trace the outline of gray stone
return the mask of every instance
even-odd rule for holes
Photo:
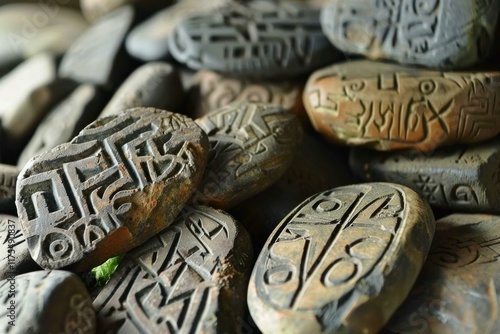
[[[487,57],[494,42],[494,34],[500,10],[500,1],[470,0],[419,0],[397,1],[363,0],[334,0],[325,5],[321,14],[321,22],[324,32],[337,48],[347,53],[360,54],[372,59],[390,59],[406,64],[416,64],[436,68],[445,68],[452,69],[471,65]]]
[[[12,209],[15,201],[15,197],[16,185],[17,178],[21,170],[19,167],[5,164],[0,164],[0,209],[3,212],[8,211]]]
[[[135,70],[125,81],[117,91],[101,113],[99,117],[104,117],[118,114],[130,108],[143,107],[149,107],[167,110],[174,112],[181,112],[185,94],[178,71],[171,65],[167,63],[153,62],[144,65]]]

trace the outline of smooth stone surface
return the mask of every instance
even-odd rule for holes
[[[500,134],[500,72],[463,73],[457,72],[442,72],[412,69],[395,65],[366,61],[351,61],[325,68],[314,73],[308,80],[304,94],[304,104],[314,128],[328,140],[338,143],[356,146],[363,146],[378,150],[391,150],[411,148],[430,152],[439,146],[460,143],[472,144],[486,140]]]
[[[164,60],[172,58],[169,51],[168,41],[171,37],[174,29],[177,25],[194,16],[209,14],[235,2],[234,0],[212,0],[208,1],[192,0],[181,0],[170,6],[159,11],[149,18],[135,27],[130,33],[126,41],[126,47],[129,54],[136,58],[146,62]]]
[[[61,145],[29,161],[18,178],[16,198],[17,209],[32,257],[41,267],[54,269],[72,265],[74,271],[83,271],[99,265],[111,257],[120,255],[141,244],[171,224],[182,207],[196,189],[205,167],[208,151],[208,140],[204,132],[190,119],[185,116],[151,108],[136,108],[125,113],[121,116],[112,116],[93,122],[83,130],[69,143]]]
[[[101,113],[99,117],[104,117],[119,114],[127,109],[138,107],[150,107],[167,110],[174,112],[181,112],[184,100],[184,92],[178,71],[171,65],[167,63],[156,62],[152,62],[141,66],[132,73],[119,88]]]
[[[277,105],[296,114],[302,119],[307,119],[307,115],[302,103],[302,96],[303,84],[297,81],[286,81],[278,80],[272,81],[254,80],[222,75],[211,71],[199,71],[196,76],[195,81],[191,88],[190,97],[190,105],[189,115],[195,118],[199,118],[215,110],[223,107],[232,102],[254,102],[269,103]]]
[[[217,11],[211,15],[202,16],[189,19],[178,25],[169,41],[169,49],[175,59],[193,69],[207,69],[250,77],[291,77],[308,74],[312,71],[339,59],[340,55],[322,33],[319,21],[319,10],[306,5],[294,3],[275,3],[263,1],[252,1],[246,6],[234,6],[224,10]]]
[[[250,238],[245,230],[229,215],[209,207],[198,206],[184,209],[178,217],[174,224],[142,246],[128,253],[109,282],[93,302],[98,315],[98,332],[128,333],[243,333],[238,322],[245,317],[246,289],[251,270],[253,256]]]
[[[350,163],[356,174],[368,181],[381,181],[397,183],[407,186],[421,194],[432,206],[461,212],[500,213],[500,139],[495,139],[485,143],[464,147],[459,146],[439,149],[431,154],[423,154],[419,152],[410,151],[389,153],[377,152],[361,149],[353,149],[350,156]]]
[[[16,189],[16,184],[17,178],[21,170],[19,167],[5,164],[0,164],[0,209],[3,213],[14,206]]]
[[[18,166],[22,167],[34,156],[48,151],[61,144],[68,142],[82,130],[86,126],[96,119],[105,104],[107,100],[105,94],[97,87],[90,85],[81,85],[53,109],[45,119],[38,126],[30,141],[21,154],[18,161]]]
[[[171,4],[175,0],[80,0],[80,5],[82,12],[86,19],[90,22],[95,22],[104,16],[122,7],[129,5],[133,5],[142,10],[151,11],[155,11],[160,9]]]
[[[88,24],[79,12],[71,9],[61,7],[56,1],[40,1],[36,4],[19,3],[1,6],[0,15],[0,67],[10,64],[17,63],[25,59],[43,52],[48,52],[57,55],[62,55],[70,46],[76,38],[80,35],[88,28]]]
[[[135,12],[133,8],[129,6],[118,9],[103,17],[76,40],[62,59],[59,69],[59,75],[64,78],[70,78],[80,83],[86,83],[101,86],[106,89],[112,91],[117,88],[133,69],[135,64],[126,52],[124,45],[125,37],[134,24],[135,16]]]
[[[500,329],[500,321],[498,305],[500,301],[498,293],[500,289],[500,266],[498,260],[500,252],[500,216],[455,214],[439,220],[436,226],[436,235],[427,260],[418,279],[409,296],[393,317],[387,327],[398,333],[437,333],[442,334],[465,333],[498,333]]]
[[[360,54],[372,59],[390,59],[406,64],[416,64],[436,68],[454,69],[471,65],[487,57],[494,43],[495,30],[500,10],[500,2],[479,0],[421,0],[399,1],[359,0],[334,0],[325,5],[321,14],[321,22],[324,32],[337,48],[348,53]]]
[[[284,174],[290,165],[300,144],[302,136],[301,126],[296,116],[280,107],[263,103],[235,102],[195,121],[208,136],[210,144],[209,157],[204,175],[196,193],[191,200],[192,203],[212,206],[221,209],[228,209],[272,185]]]
[[[435,229],[434,217],[428,204],[412,190],[402,186],[386,183],[370,183],[337,188],[312,196],[297,207],[284,219],[269,238],[258,258],[251,277],[248,290],[248,304],[253,318],[261,330],[266,333],[377,333],[407,296],[417,277],[427,255]]]
[[[1,302],[0,313],[0,332],[14,334],[39,333],[71,333],[94,334],[96,329],[96,318],[89,295],[82,281],[73,273],[62,271],[38,271],[17,276],[13,280],[8,279],[0,281],[0,298]],[[8,309],[12,304],[15,309],[15,320],[9,320],[10,310]],[[13,327],[8,321],[14,321]],[[10,287],[14,281],[15,288]],[[14,296],[11,292],[15,289]]]

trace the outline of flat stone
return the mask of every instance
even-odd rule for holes
[[[412,190],[402,186],[386,183],[373,183],[336,188],[310,197],[290,213],[279,225],[268,239],[258,258],[251,277],[248,290],[248,305],[253,318],[263,333],[375,333],[382,328],[406,297],[414,283],[427,255],[434,232],[435,224],[429,205]]]
[[[112,12],[121,8],[128,5],[133,5],[138,8],[142,10],[149,11],[155,11],[169,5],[175,1],[173,0],[80,0],[80,5],[82,12],[86,19],[90,22],[95,22]]]
[[[302,103],[302,96],[303,84],[298,81],[292,81],[274,80],[276,81],[246,79],[233,76],[226,76],[210,71],[199,71],[191,88],[190,97],[190,105],[189,115],[195,118],[202,117],[210,112],[223,107],[232,102],[257,102],[274,104],[291,111],[302,119],[307,119],[307,115]]]
[[[208,136],[210,144],[210,149],[208,163],[202,180],[195,195],[191,200],[192,203],[207,205],[222,209],[228,209],[246,199],[267,188],[279,179],[286,171],[290,165],[301,141],[302,133],[301,125],[296,116],[280,107],[269,104],[260,103],[236,102],[196,120],[196,122]]]
[[[80,83],[86,83],[101,86],[106,89],[112,91],[116,89],[134,68],[135,64],[126,52],[124,45],[125,37],[134,24],[135,16],[135,12],[132,7],[128,6],[119,9],[103,17],[90,28],[75,41],[63,58],[59,70],[59,75],[64,78],[70,78]]]
[[[190,119],[185,116],[151,108],[137,108],[121,115],[98,119],[83,130],[69,143],[63,144],[30,160],[18,176],[16,199],[17,209],[32,257],[41,267],[54,269],[72,265],[72,270],[79,271],[90,269],[115,256],[120,255],[141,244],[171,224],[184,204],[192,195],[201,179],[205,167],[208,150],[208,140],[202,130]]]
[[[22,232],[21,225],[17,217],[0,214],[0,280],[2,280],[22,274],[41,269],[31,257],[25,238]]]
[[[372,59],[390,59],[406,64],[416,64],[429,67],[454,69],[471,65],[487,57],[495,41],[495,30],[500,10],[500,2],[479,0],[455,0],[451,1],[435,0],[403,1],[355,0],[335,0],[325,5],[321,14],[321,22],[324,32],[337,48],[347,53],[360,54]]]
[[[387,327],[399,333],[498,333],[500,329],[500,320],[498,306],[500,299],[498,292],[500,288],[500,265],[498,261],[500,250],[500,216],[453,214],[438,221],[436,225],[436,235],[427,260],[416,283],[407,299],[394,315]]]
[[[246,6],[232,6],[209,15],[191,18],[178,25],[169,41],[169,49],[175,59],[193,69],[207,69],[249,77],[291,77],[308,74],[312,71],[339,59],[340,55],[322,33],[319,21],[319,9],[298,3],[276,3],[264,1],[252,1]]]
[[[107,100],[105,95],[100,89],[95,86],[89,85],[80,85],[77,89],[55,107],[37,128],[30,141],[21,154],[17,164],[22,167],[34,156],[48,151],[61,144],[68,142],[82,130],[86,126],[96,119],[105,104]]]
[[[94,301],[93,305],[97,312],[98,322],[98,332],[131,333],[242,333],[240,321],[245,316],[246,290],[251,270],[253,256],[250,239],[247,232],[229,215],[209,207],[198,206],[184,209],[178,217],[174,224],[142,246],[127,254],[110,280]]]
[[[17,178],[21,170],[19,167],[5,164],[0,164],[0,210],[3,212],[7,211],[13,207],[15,201],[16,185]]]
[[[62,55],[70,46],[76,38],[84,32],[88,27],[88,23],[78,11],[62,7],[55,1],[36,1],[37,4],[18,3],[14,4],[2,5],[0,12],[0,68],[12,64],[16,64],[22,61],[40,53],[47,52],[56,55]]]
[[[178,112],[182,111],[185,93],[184,92],[178,71],[171,65],[167,63],[156,62],[152,62],[141,66],[130,75],[120,87],[101,113],[100,117],[115,115],[120,113],[127,109],[138,107],[150,107],[167,110],[174,112]]]
[[[39,333],[73,333],[90,334],[95,333],[96,319],[91,300],[84,284],[75,274],[63,271],[38,271],[21,275],[0,281],[0,295],[1,299],[0,316],[0,332],[14,334]]]
[[[431,154],[423,154],[419,152],[409,151],[389,153],[357,149],[351,150],[350,163],[356,174],[368,181],[381,181],[397,183],[411,188],[421,194],[431,205],[439,208],[455,210],[459,212],[500,213],[500,139],[495,139],[484,143],[463,147],[457,146],[439,149]]]
[[[338,143],[356,146],[363,146],[378,150],[390,150],[410,148],[430,152],[439,146],[460,143],[472,144],[486,140],[500,134],[500,72],[488,72],[472,73],[425,71],[388,64],[365,61],[352,61],[325,68],[314,73],[309,79],[304,92],[304,104],[314,127],[328,140]]]

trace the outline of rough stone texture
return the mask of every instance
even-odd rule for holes
[[[397,1],[362,0],[334,0],[325,5],[321,14],[321,22],[324,32],[335,46],[344,52],[360,54],[372,59],[389,59],[408,64],[417,64],[430,67],[454,69],[471,65],[487,57],[495,41],[495,30],[500,10],[500,2],[488,0],[419,0]]]
[[[500,329],[500,321],[498,305],[500,301],[498,294],[500,287],[500,268],[498,260],[500,252],[500,216],[454,214],[438,221],[436,225],[436,235],[427,260],[418,279],[409,296],[393,317],[387,327],[398,333],[437,333],[441,334],[456,333],[498,333]]]
[[[90,85],[81,85],[64,100],[56,106],[44,120],[38,126],[30,141],[21,154],[18,161],[18,165],[22,167],[34,156],[45,152],[61,144],[68,142],[82,130],[86,126],[96,119],[106,102],[105,94],[97,87]]]
[[[319,10],[303,4],[285,3],[275,3],[263,1],[254,1],[245,6],[232,6],[225,10],[221,10],[210,15],[191,18],[178,25],[169,41],[170,51],[174,58],[193,69],[207,69],[251,77],[288,77],[308,74],[315,69],[337,60],[340,56],[322,32],[319,21]]]
[[[246,289],[251,270],[252,258],[251,242],[247,232],[228,215],[212,208],[197,206],[183,210],[172,226],[126,256],[109,282],[93,302],[98,315],[98,332],[131,333],[242,333],[239,323],[243,318],[246,307]]]
[[[215,110],[223,107],[232,102],[258,102],[275,104],[293,112],[302,119],[308,119],[302,103],[302,96],[303,84],[298,81],[287,81],[279,80],[269,81],[246,79],[230,76],[226,76],[210,71],[199,71],[196,76],[195,81],[191,88],[190,97],[190,106],[189,115],[193,118],[199,118]]]
[[[0,315],[0,332],[14,334],[39,333],[70,333],[93,334],[96,329],[96,319],[91,300],[84,284],[75,274],[63,271],[38,271],[17,276],[13,279],[7,279],[0,281],[0,298],[1,302]],[[14,306],[15,319],[11,320],[9,307]],[[15,326],[10,326],[9,321],[13,321]],[[15,283],[15,288],[10,286]],[[13,295],[11,290],[16,290]]]
[[[115,115],[120,113],[127,109],[138,107],[150,107],[167,110],[174,112],[181,112],[184,100],[184,92],[178,71],[170,64],[158,62],[152,62],[141,66],[130,75],[120,87],[101,113],[100,117]]]
[[[350,163],[356,174],[366,180],[393,182],[407,186],[421,194],[431,205],[445,209],[451,209],[460,212],[500,213],[500,139],[495,139],[485,143],[464,147],[459,146],[440,149],[431,154],[423,154],[419,152],[410,151],[389,153],[377,152],[361,149],[351,150]]]
[[[100,264],[109,258],[123,253],[141,244],[171,224],[184,204],[191,196],[201,179],[205,167],[208,149],[208,138],[193,121],[185,116],[151,108],[137,108],[119,116],[112,116],[97,120],[88,126],[74,139],[30,160],[18,178],[16,198],[17,209],[32,257],[43,268],[59,268],[74,264],[73,270],[82,271]]]
[[[122,7],[129,5],[133,5],[142,10],[149,11],[155,11],[169,5],[175,1],[173,0],[80,0],[80,5],[82,12],[85,17],[89,22],[93,22],[97,21],[104,16]]]
[[[13,166],[4,164],[0,164],[0,211],[4,212],[9,209],[14,205],[16,189],[16,181],[21,169],[16,166]]]
[[[351,61],[319,70],[310,77],[304,92],[304,104],[314,127],[328,140],[344,144],[369,147],[378,150],[390,150],[412,148],[424,151],[430,151],[441,145],[459,143],[477,143],[500,134],[500,72],[467,73],[427,71],[368,61]]]
[[[119,9],[103,17],[77,39],[70,48],[63,58],[59,70],[59,76],[66,78],[70,78],[80,83],[86,83],[101,86],[106,89],[112,91],[117,88],[133,69],[134,63],[130,57],[126,52],[124,45],[125,37],[134,24],[135,12],[133,8],[128,6]]]
[[[262,331],[268,333],[376,333],[405,299],[415,281],[427,255],[434,232],[435,224],[433,215],[428,204],[409,188],[387,183],[371,183],[337,188],[310,197],[290,213],[280,224],[269,238],[259,256],[250,280],[248,292],[248,304],[253,318]]]
[[[194,203],[208,205],[221,209],[228,209],[268,187],[280,178],[286,171],[290,165],[301,141],[302,133],[301,125],[295,115],[277,106],[261,103],[236,102],[196,120],[197,124],[203,129],[208,136],[210,144],[210,151],[207,166],[202,180],[195,195],[190,201]]]

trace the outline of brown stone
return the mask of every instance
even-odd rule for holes
[[[500,252],[500,216],[453,214],[438,221],[436,227],[436,235],[426,262],[418,279],[409,296],[390,321],[387,327],[397,333],[431,333],[442,334],[465,333],[500,333],[500,313],[498,306],[500,299],[498,292],[500,288],[500,265],[498,260]]]
[[[43,268],[59,268],[72,265],[74,270],[81,271],[94,267],[141,244],[171,224],[184,204],[192,195],[201,179],[208,153],[208,141],[204,132],[190,119],[185,116],[151,108],[137,108],[116,116],[99,119],[82,130],[70,143],[61,145],[30,160],[22,171],[18,179],[16,198],[17,209],[32,257]]]
[[[280,107],[263,103],[234,102],[195,121],[207,133],[210,143],[209,160],[202,180],[195,195],[191,200],[192,203],[208,205],[221,209],[228,209],[246,199],[265,189],[278,180],[286,171],[290,165],[301,141],[302,133],[301,125],[296,116]]]
[[[390,150],[410,148],[426,151],[430,151],[441,145],[460,143],[477,143],[493,137],[500,133],[500,72],[475,73],[441,72],[406,68],[395,65],[365,61],[353,61],[325,68],[314,73],[307,83],[304,94],[304,104],[315,129],[330,141],[344,144],[369,147],[378,150]]]
[[[98,314],[98,333],[110,333],[244,333],[240,327],[246,307],[246,292],[253,257],[250,239],[247,232],[229,215],[209,207],[198,206],[185,208],[172,225],[142,246],[127,254],[109,282],[96,298],[93,305]]]
[[[434,207],[456,210],[460,212],[500,213],[500,139],[494,139],[487,142],[468,146],[457,146],[441,148],[432,153],[426,154],[416,151],[392,152],[375,152],[358,148],[351,150],[350,163],[354,171],[365,180],[391,182],[408,186],[420,194]]]
[[[17,178],[21,170],[19,167],[4,164],[0,164],[0,208],[3,212],[8,211],[13,207],[15,201],[16,185]]]
[[[389,183],[370,183],[337,188],[310,197],[290,213],[280,224],[269,238],[258,258],[251,277],[248,290],[248,303],[252,317],[264,333],[375,333],[381,329],[408,294],[415,281],[427,255],[434,232],[435,224],[433,215],[428,204],[409,188]]]

